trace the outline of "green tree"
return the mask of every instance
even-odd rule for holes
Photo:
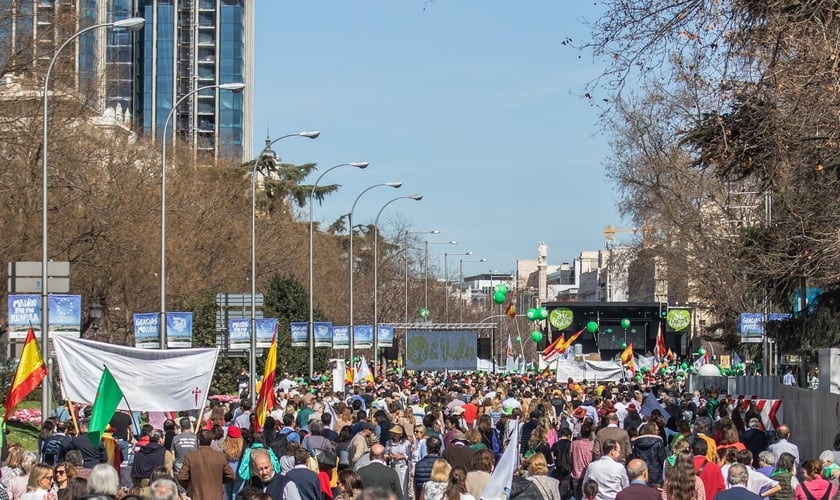
[[[309,295],[305,287],[292,277],[275,274],[270,278],[265,296],[264,313],[266,317],[276,317],[278,321],[278,351],[277,369],[281,371],[308,373],[308,348],[291,348],[290,327],[290,322],[308,322],[309,310]],[[327,369],[327,362],[331,349],[318,347],[315,351],[314,360],[314,371],[322,371]],[[316,309],[313,314],[316,322],[324,319],[320,311]],[[264,367],[264,360],[259,360],[258,364]]]

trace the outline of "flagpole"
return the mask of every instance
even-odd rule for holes
[[[66,401],[65,406],[67,407],[71,417],[76,435],[80,434],[78,424],[75,413],[75,409],[73,404],[71,400],[67,397],[66,392],[63,381],[63,377],[59,377],[59,386],[62,393],[62,398]]]

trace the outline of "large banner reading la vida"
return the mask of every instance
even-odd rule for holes
[[[440,331],[428,330],[418,331],[408,330],[406,334],[406,368],[412,370],[475,370],[477,362],[476,331]]]

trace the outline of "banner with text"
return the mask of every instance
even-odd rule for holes
[[[25,339],[28,328],[31,326],[36,332],[40,332],[41,318],[41,306],[40,295],[8,295],[8,330],[10,339]]]
[[[135,313],[133,316],[133,326],[135,341],[136,348],[153,349],[160,349],[160,317],[159,313]]]
[[[354,349],[368,349],[372,347],[373,343],[373,325],[354,325]]]
[[[308,347],[308,322],[290,322],[291,347]]]
[[[393,346],[394,338],[394,327],[389,325],[379,325],[377,330],[378,342],[378,346],[381,348],[387,348]]]
[[[166,312],[166,338],[167,348],[192,348],[192,320],[193,322],[192,312]]]
[[[349,337],[349,326],[332,326],[332,333],[333,336],[332,341],[332,345],[333,349],[349,349],[350,344]]]
[[[313,324],[314,332],[314,343],[315,347],[333,347],[333,341],[332,322],[317,322]]]
[[[256,347],[266,349],[270,348],[275,329],[278,322],[277,318],[256,318],[256,325],[257,334],[256,343]]]
[[[410,370],[475,370],[477,354],[476,331],[444,331],[426,330],[418,331],[408,330],[406,334],[406,368]]]
[[[228,318],[229,349],[236,350],[250,350],[250,318]]]

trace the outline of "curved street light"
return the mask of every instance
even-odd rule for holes
[[[354,351],[354,334],[353,307],[354,303],[353,282],[354,257],[353,250],[353,214],[357,203],[362,196],[369,191],[377,187],[385,186],[395,188],[399,188],[404,184],[400,181],[394,182],[380,183],[370,186],[365,189],[356,197],[348,215],[349,229],[349,322],[349,340],[350,344],[349,349],[350,362],[353,363]]]
[[[463,265],[464,262],[486,262],[489,260],[487,258],[475,259],[465,259],[461,258],[459,267],[460,272],[459,275],[459,295],[458,293],[459,301],[459,322],[463,324],[463,310],[464,308],[463,291],[464,278]]]
[[[444,320],[447,324],[449,322],[448,313],[448,306],[449,290],[450,282],[448,270],[448,256],[472,256],[475,252],[469,251],[462,253],[444,253],[444,275],[445,309]]]
[[[407,325],[408,321],[408,236],[412,234],[440,234],[440,230],[417,231],[406,231],[404,235],[404,248],[403,246],[405,272],[404,297],[405,313],[404,321]]]
[[[373,335],[373,346],[374,354],[373,358],[374,364],[373,374],[375,378],[378,371],[378,356],[379,352],[378,337],[378,224],[379,218],[386,207],[396,201],[403,199],[410,199],[416,201],[420,201],[424,198],[422,194],[413,194],[413,195],[397,197],[389,201],[382,206],[377,214],[374,223],[374,287],[373,291],[374,305],[373,326],[374,330]]]
[[[429,244],[446,244],[455,245],[459,243],[455,240],[447,241],[430,241],[426,240],[425,243],[424,275],[424,308],[428,311],[428,272],[429,250]]]
[[[255,384],[256,356],[256,306],[255,302],[256,290],[256,274],[255,270],[256,262],[256,178],[257,170],[264,157],[279,161],[277,154],[271,149],[272,145],[283,139],[291,137],[303,137],[311,139],[315,139],[319,137],[321,131],[311,130],[281,136],[273,140],[267,138],[265,146],[258,156],[252,169],[251,176],[251,269],[251,289],[250,334],[249,373],[249,391],[252,402],[256,403]]]
[[[48,145],[49,141],[48,124],[48,102],[50,77],[54,66],[63,49],[77,38],[86,33],[99,28],[124,29],[131,31],[137,31],[145,25],[145,19],[141,17],[133,17],[112,22],[93,25],[78,31],[72,35],[57,48],[48,66],[43,85],[43,126],[42,149],[42,263],[41,298],[41,347],[44,359],[49,363],[48,320],[48,298],[49,290],[48,283],[49,279],[48,270]],[[51,371],[49,369],[42,388],[42,414],[45,418],[50,412],[52,379]]]
[[[161,246],[160,269],[160,322],[159,326],[160,344],[160,349],[167,349],[166,306],[166,181],[167,159],[166,155],[167,129],[175,112],[184,100],[204,90],[215,89],[231,91],[237,93],[241,92],[246,87],[244,83],[236,82],[203,86],[186,93],[177,100],[169,111],[162,130],[162,148],[161,203]]]
[[[313,236],[314,232],[313,219],[313,200],[318,184],[323,177],[331,171],[344,166],[350,166],[361,169],[365,169],[369,166],[369,162],[350,162],[336,165],[327,169],[317,177],[309,196],[309,375],[311,380],[314,370],[314,273]]]

